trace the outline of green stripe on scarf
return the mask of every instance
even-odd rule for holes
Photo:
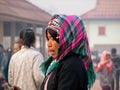
[[[93,86],[93,82],[94,83],[96,78],[96,74],[95,74],[92,62],[89,64],[89,67],[92,67],[87,70],[88,78],[88,87],[89,89]]]

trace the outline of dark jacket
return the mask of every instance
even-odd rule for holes
[[[51,75],[48,82],[47,90],[87,90],[88,80],[86,71],[83,64],[82,60],[80,60],[79,56],[78,56],[74,54],[71,55],[71,54],[67,56],[62,60],[61,61],[59,66],[51,72]],[[47,79],[47,75],[45,79],[43,82],[42,87],[41,85],[41,90],[44,90],[44,85]]]
[[[116,55],[112,55],[112,60],[114,64],[115,68],[116,69],[120,68],[120,56]]]

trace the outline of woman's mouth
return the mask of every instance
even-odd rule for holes
[[[54,53],[54,50],[49,50],[48,53],[49,57],[51,54],[53,57]]]

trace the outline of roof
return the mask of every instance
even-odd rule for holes
[[[97,0],[96,7],[92,10],[80,16],[83,18],[88,19],[120,19],[120,0]]]
[[[20,21],[27,22],[43,24],[43,23],[48,22],[51,16],[51,15],[39,8],[35,6],[29,2],[25,0],[0,0],[0,20],[5,21]]]

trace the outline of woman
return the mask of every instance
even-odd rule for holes
[[[40,69],[39,70],[39,66],[42,62],[43,61],[43,57],[42,54],[35,50],[34,46],[35,42],[35,34],[33,30],[31,29],[25,29],[20,32],[20,43],[22,46],[20,50],[13,55],[10,61],[9,67],[8,80],[10,85],[13,86],[19,87],[22,90],[39,90],[40,88],[41,82],[42,82],[44,77]]]
[[[95,80],[95,76],[91,59],[88,43],[88,40],[86,32],[81,19],[80,18],[80,17],[72,15],[71,16],[61,15],[54,15],[48,24],[47,28],[46,29],[46,35],[48,42],[47,47],[48,45],[48,52],[49,58],[42,63],[41,66],[43,72],[46,76],[41,87],[41,90],[88,90],[93,84]]]
[[[97,68],[96,66],[96,71],[99,72],[98,75],[99,73],[100,83],[102,90],[111,90],[110,87],[111,89],[110,85],[112,81],[113,77],[112,76],[113,62],[112,63],[110,52],[106,50],[104,51],[103,51],[100,62],[99,61]]]

